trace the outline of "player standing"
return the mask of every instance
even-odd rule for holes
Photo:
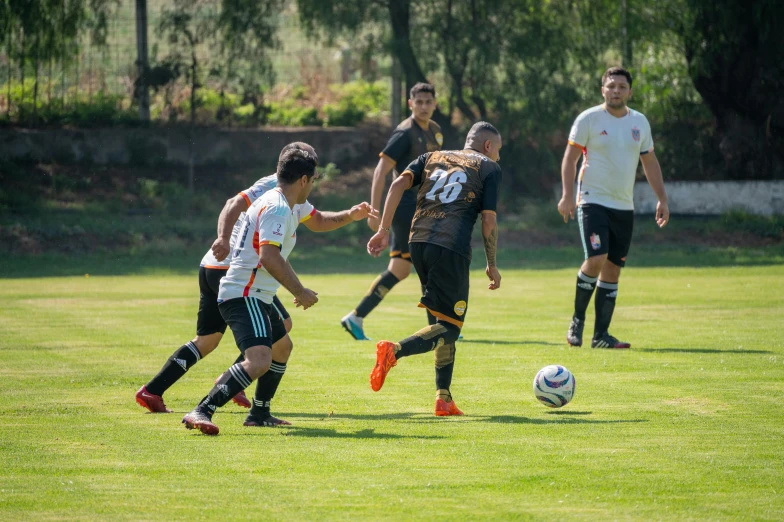
[[[578,116],[571,130],[561,169],[563,192],[557,208],[566,223],[577,213],[585,259],[578,273],[573,317],[567,332],[567,342],[573,346],[581,346],[586,310],[595,289],[595,323],[591,348],[629,348],[631,344],[620,341],[608,332],[615,307],[621,269],[625,264],[632,237],[633,225],[633,190],[637,166],[640,161],[647,179],[658,199],[655,220],[660,228],[667,224],[670,214],[660,166],[656,157],[649,123],[644,115],[627,107],[627,103],[632,93],[632,75],[621,67],[612,67],[603,74],[601,91],[605,103],[586,110]],[[576,198],[574,192],[576,165],[582,154],[583,161]]]
[[[371,207],[380,208],[386,176],[394,167],[398,173],[403,171],[411,162],[422,154],[439,150],[444,142],[440,126],[430,119],[436,109],[436,92],[432,85],[425,83],[418,83],[411,88],[408,103],[412,115],[397,126],[382,153],[374,172],[371,193]],[[386,270],[373,281],[367,293],[354,310],[341,319],[341,323],[348,333],[358,340],[368,340],[363,330],[363,320],[384,298],[395,285],[409,276],[411,271],[411,258],[408,244],[411,225],[416,205],[416,189],[405,191],[401,199],[392,224],[390,239],[390,261]],[[368,225],[374,232],[378,230],[379,223],[378,219],[368,218]]]
[[[423,294],[418,306],[425,308],[437,321],[399,342],[381,341],[377,344],[376,363],[370,376],[371,389],[380,390],[390,369],[403,357],[433,351],[435,356],[436,390],[435,416],[463,415],[452,399],[450,390],[455,356],[455,346],[468,309],[469,277],[472,231],[478,215],[482,216],[482,232],[487,263],[486,273],[490,281],[488,288],[494,290],[500,287],[501,277],[496,264],[497,238],[496,208],[501,180],[501,170],[497,163],[502,143],[500,132],[489,123],[479,122],[472,127],[467,137],[464,150],[426,153],[418,158],[393,182],[388,194],[379,230],[370,240],[367,248],[371,255],[378,256],[388,244],[390,228],[399,202],[404,192],[412,187],[417,189],[417,202],[411,230],[410,247],[411,257],[422,285]]]

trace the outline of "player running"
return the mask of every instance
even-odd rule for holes
[[[417,189],[417,201],[411,229],[410,246],[411,258],[420,279],[423,294],[418,306],[426,309],[436,318],[435,322],[397,343],[383,340],[377,343],[375,366],[370,375],[371,389],[380,390],[390,369],[403,357],[433,351],[435,358],[436,388],[435,416],[463,415],[452,399],[450,390],[455,356],[455,346],[468,311],[469,269],[472,251],[470,244],[473,227],[479,214],[482,219],[482,232],[487,263],[486,273],[490,281],[488,288],[494,290],[500,287],[501,277],[496,264],[497,238],[496,209],[502,173],[498,163],[502,140],[499,131],[489,123],[481,122],[474,124],[467,137],[464,150],[426,153],[418,158],[393,183],[388,194],[379,230],[369,241],[367,248],[371,255],[378,256],[388,245],[390,228],[403,192],[413,187]]]

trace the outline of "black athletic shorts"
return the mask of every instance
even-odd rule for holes
[[[251,347],[261,345],[270,347],[287,334],[282,318],[272,304],[267,304],[255,297],[243,297],[226,300],[218,305],[222,317],[231,329],[238,347],[242,352]]]
[[[631,242],[632,237],[634,216],[632,210],[618,210],[595,204],[585,204],[578,207],[577,212],[577,219],[580,229],[585,258],[607,254],[608,260],[620,267],[624,266]]]
[[[217,300],[220,282],[227,272],[227,269],[219,269],[200,267],[199,276],[200,299],[197,320],[197,336],[203,336],[215,333],[225,333],[227,325],[220,313]],[[273,296],[273,305],[283,321],[290,317],[287,311],[280,301],[277,296]]]
[[[463,256],[449,249],[434,244],[416,242],[409,245],[413,264],[419,277],[423,294],[419,306],[427,309],[437,318],[462,328],[467,310],[467,304],[469,292],[469,270],[470,260]]]
[[[411,261],[411,256],[409,250],[409,238],[413,219],[416,208],[415,200],[412,204],[406,203],[397,208],[393,220],[391,230],[389,246],[391,258],[400,258]]]

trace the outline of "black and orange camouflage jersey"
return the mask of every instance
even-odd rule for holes
[[[499,165],[480,153],[472,150],[444,151],[423,154],[408,166],[403,174],[413,176],[412,188],[417,188],[417,203],[411,229],[410,243],[430,243],[438,245],[471,259],[471,236],[478,214],[485,212],[495,213],[502,175]]]
[[[440,150],[443,143],[443,139],[440,126],[430,119],[427,130],[423,129],[411,116],[399,124],[392,134],[380,156],[386,156],[396,162],[395,169],[399,174],[416,158],[423,154]],[[400,206],[404,207],[409,205],[413,207],[416,202],[416,190],[408,190],[402,197]]]

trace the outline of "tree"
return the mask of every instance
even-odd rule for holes
[[[739,178],[784,178],[784,100],[781,95],[784,90],[784,61],[781,54],[784,47],[784,31],[777,25],[784,16],[784,4],[777,0],[723,0],[708,2],[701,0],[687,0],[680,27],[691,77],[697,90],[716,118],[720,150],[730,175]]]

